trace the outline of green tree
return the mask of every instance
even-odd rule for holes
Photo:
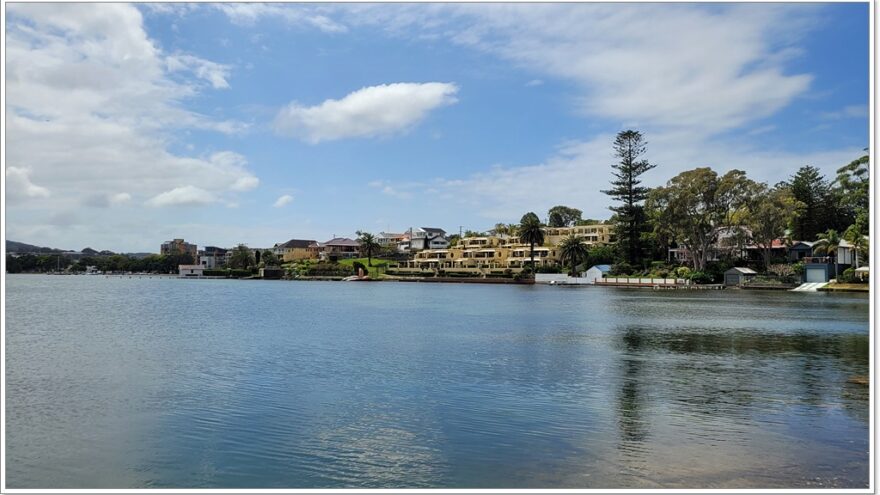
[[[229,256],[228,263],[229,267],[235,269],[248,269],[256,264],[254,257],[249,248],[245,244],[240,244],[232,249],[231,255]]]
[[[264,266],[275,266],[279,265],[279,261],[277,256],[273,252],[269,250],[264,250],[261,255],[261,261]]]
[[[558,247],[560,254],[560,258],[563,264],[568,263],[570,267],[570,276],[576,276],[576,268],[579,262],[588,258],[588,250],[581,238],[571,234],[563,239],[560,243]]]
[[[813,246],[813,252],[814,254],[830,256],[834,258],[835,266],[835,274],[838,274],[839,270],[839,266],[837,256],[838,249],[840,245],[841,238],[838,232],[834,229],[830,229],[825,232],[818,235],[816,241]]]
[[[548,225],[551,227],[564,227],[576,225],[581,219],[582,215],[582,211],[578,209],[560,205],[559,206],[555,206],[548,211]]]
[[[841,207],[855,220],[863,235],[868,235],[869,223],[869,188],[870,184],[869,161],[869,156],[865,155],[838,169],[835,184],[840,195]]]
[[[612,165],[614,178],[611,182],[612,188],[602,192],[612,197],[621,204],[609,208],[617,214],[617,222],[615,227],[618,249],[621,256],[632,264],[637,264],[642,258],[643,247],[641,237],[646,225],[643,202],[647,197],[650,188],[641,186],[640,176],[657,166],[641,158],[646,151],[646,143],[639,131],[628,130],[618,133],[614,143],[614,152],[620,163]]]
[[[791,235],[796,240],[814,239],[816,235],[829,225],[833,224],[838,216],[835,211],[837,200],[834,193],[830,188],[825,178],[816,167],[804,166],[797,171],[789,183],[783,183],[789,190],[794,199],[802,205],[801,212],[793,223]],[[776,187],[781,189],[783,184]]]
[[[845,240],[851,245],[854,252],[854,262],[855,268],[859,268],[862,253],[869,253],[869,240],[865,234],[863,234],[863,228],[857,222],[852,225],[844,232],[843,239]]]
[[[361,252],[366,254],[368,258],[368,266],[372,267],[371,259],[374,252],[378,251],[380,247],[374,235],[368,232],[361,231],[357,231],[358,239],[360,243],[360,248]]]
[[[787,230],[797,218],[804,205],[795,199],[788,188],[780,187],[768,189],[766,184],[759,183],[754,185],[744,213],[742,223],[746,225],[751,232],[751,240],[761,249],[765,268],[769,268],[771,263],[772,245],[773,241],[784,237]]]
[[[520,224],[517,230],[520,242],[530,245],[530,254],[532,273],[535,273],[535,266],[534,251],[535,245],[543,245],[544,241],[544,233],[542,229],[542,225],[538,216],[533,212],[528,212],[521,219]]]
[[[646,209],[654,225],[655,233],[668,237],[687,249],[690,254],[694,270],[701,271],[705,269],[710,251],[716,243],[720,232],[734,224],[735,215],[746,205],[750,191],[754,190],[754,182],[748,179],[743,171],[731,170],[721,177],[710,168],[697,168],[680,174],[668,181],[665,187],[659,187],[651,191],[646,202]]]

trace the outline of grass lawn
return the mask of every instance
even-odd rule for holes
[[[366,266],[369,273],[369,275],[379,275],[384,273],[389,265],[397,262],[376,258],[372,258],[372,268],[368,264],[368,259],[364,257],[362,258],[356,258],[339,260],[339,265],[353,266],[354,262],[359,262]]]
[[[869,292],[869,284],[867,283],[857,284],[859,283],[832,283],[818,289],[820,291],[836,291],[859,292]]]

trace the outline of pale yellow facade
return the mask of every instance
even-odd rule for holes
[[[462,239],[459,243],[446,249],[422,251],[416,254],[412,260],[399,263],[397,270],[406,273],[412,273],[441,271],[478,274],[502,273],[508,270],[514,273],[521,271],[524,266],[528,266],[530,262],[530,247],[512,238],[504,239],[490,235],[489,237],[471,237]],[[535,266],[550,266],[559,262],[555,246],[535,246]]]
[[[446,249],[431,249],[418,252],[412,260],[399,263],[397,271],[403,273],[433,273],[440,272],[465,273],[478,275],[498,274],[508,272],[516,273],[530,265],[530,248],[528,244],[523,244],[515,237],[484,236],[462,238],[459,243]],[[586,245],[613,243],[613,225],[596,224],[573,227],[544,227],[545,237],[544,245],[535,247],[535,265],[539,267],[556,265],[560,262],[557,245],[572,233],[583,240]]]
[[[311,247],[305,248],[283,248],[282,260],[285,262],[308,260],[314,260],[318,259],[318,253],[316,249]]]
[[[606,224],[594,224],[592,225],[586,225],[570,227],[546,227],[543,229],[545,233],[545,244],[554,246],[559,244],[565,238],[572,234],[583,239],[584,243],[589,245],[598,244],[608,244],[614,242],[614,226]]]

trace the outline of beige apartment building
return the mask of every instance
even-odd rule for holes
[[[482,236],[462,238],[456,245],[443,249],[430,249],[419,252],[411,260],[399,263],[396,271],[406,274],[445,272],[476,275],[501,274],[509,270],[513,273],[517,273],[530,264],[530,246],[519,242],[517,237]],[[586,245],[613,243],[613,225],[598,224],[573,227],[545,228],[545,245],[535,247],[535,263],[537,267],[553,266],[559,264],[558,244],[572,233],[581,238]]]

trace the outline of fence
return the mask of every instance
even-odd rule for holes
[[[607,278],[595,280],[597,284],[623,284],[656,285],[684,285],[688,282],[684,279],[666,278],[617,277],[605,277]]]

